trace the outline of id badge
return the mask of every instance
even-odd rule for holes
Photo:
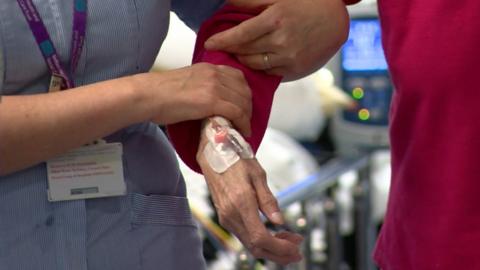
[[[95,198],[115,196],[121,196],[126,194],[126,186],[123,172],[122,151],[122,143],[107,143],[84,146],[71,151],[63,155],[47,161],[48,185],[48,201],[58,201]]]
[[[49,88],[49,92],[55,92],[60,91],[64,80],[60,75],[54,74],[53,74],[51,78]]]

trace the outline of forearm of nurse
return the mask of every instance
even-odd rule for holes
[[[4,175],[35,164],[60,154],[68,150],[93,141],[123,127],[146,118],[147,115],[141,91],[137,91],[133,78],[129,77],[77,88],[67,91],[45,94],[18,96],[4,96],[0,108],[0,174]]]
[[[221,115],[233,120],[235,125],[248,134],[250,128],[249,119],[251,112],[250,90],[241,73],[229,67],[206,64],[197,64],[192,66],[163,73],[146,73],[102,82],[60,92],[45,94],[17,96],[4,96],[0,108],[0,175],[5,175],[34,165],[63,153],[69,150],[103,137],[131,124],[146,121],[152,121],[159,124],[169,124],[182,121],[204,118],[213,115]]]

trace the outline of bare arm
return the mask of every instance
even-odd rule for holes
[[[202,64],[160,74],[148,73],[107,81],[56,93],[21,96],[5,96],[0,104],[0,175],[4,175],[33,165],[94,140],[103,137],[131,124],[144,121],[153,121],[157,123],[165,124],[194,119],[202,118],[219,113],[230,119],[248,131],[248,119],[250,112],[249,90],[240,72],[232,72],[231,68]]]
[[[0,121],[1,125],[0,138],[1,173],[5,174],[32,165],[99,138],[130,124],[147,119],[145,105],[140,91],[135,91],[135,85],[132,77],[131,77],[80,87],[69,91],[65,91],[49,94],[4,97],[0,109]]]

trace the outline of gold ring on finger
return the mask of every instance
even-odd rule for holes
[[[271,66],[269,57],[268,53],[263,53],[262,55],[265,69],[267,70],[272,68],[272,66]]]

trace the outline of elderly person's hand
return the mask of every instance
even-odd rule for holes
[[[271,74],[284,76],[285,80],[291,80],[300,78],[316,70],[325,64],[336,52],[345,41],[348,35],[349,20],[345,5],[342,0],[228,0],[227,3],[247,8],[266,8],[259,15],[242,23],[238,26],[217,34],[206,41],[205,48],[212,50],[223,50],[237,55],[239,61],[253,69],[264,70]]]
[[[207,140],[203,133],[198,153],[197,159],[205,177],[220,219],[220,224],[234,234],[255,257],[267,259],[283,265],[296,262],[302,259],[299,250],[299,246],[303,239],[300,235],[289,232],[283,232],[273,235],[266,229],[259,216],[259,209],[273,223],[280,224],[284,222],[275,198],[267,186],[265,173],[256,159],[241,159],[223,173],[219,174],[213,171],[204,156],[203,149]]]

